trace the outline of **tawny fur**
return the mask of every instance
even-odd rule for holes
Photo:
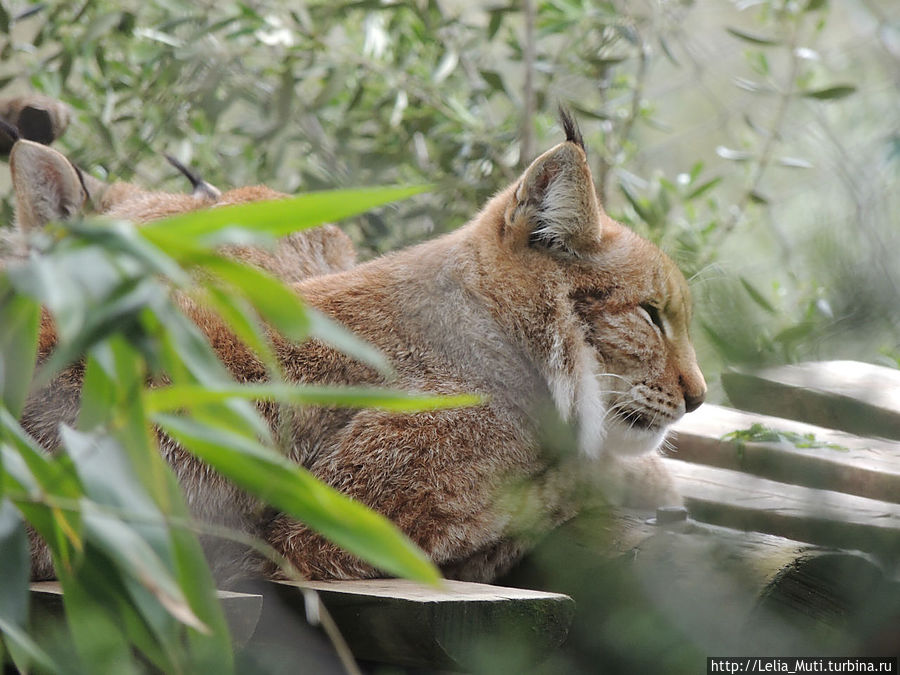
[[[281,256],[243,250],[235,253],[289,280],[300,296],[385,352],[398,375],[390,386],[433,393],[477,392],[488,397],[479,407],[404,415],[372,410],[300,409],[289,411],[291,457],[324,481],[391,518],[450,575],[487,582],[510,566],[534,538],[522,521],[523,509],[539,531],[567,519],[573,512],[569,491],[570,477],[592,470],[607,474],[629,473],[629,464],[614,457],[656,451],[669,425],[702,402],[706,388],[689,338],[690,304],[687,284],[675,265],[654,246],[606,216],[598,202],[582,146],[568,140],[539,157],[516,183],[496,195],[468,225],[440,238],[349,269],[325,255],[308,239]],[[194,512],[262,536],[310,578],[353,578],[377,576],[379,571],[347,554],[287,516],[265,511],[164,438],[162,450],[176,471]],[[288,377],[295,382],[386,385],[377,373],[320,342],[293,344],[276,337],[276,350]],[[74,420],[81,374],[76,367],[64,374],[56,389],[30,400],[23,423],[45,445],[53,445],[56,422]],[[256,381],[266,376],[258,361],[210,314],[186,301],[184,305],[239,381]],[[549,407],[577,427],[581,459],[550,468],[540,446],[540,412]],[[190,197],[138,192],[105,211],[141,222],[195,206]],[[670,499],[670,491],[653,460],[643,459],[641,476],[654,484],[649,501]],[[222,195],[237,202],[272,196],[264,187]],[[53,346],[48,326],[40,344],[42,358]],[[308,278],[289,269],[313,258]],[[262,406],[273,425],[278,410]],[[54,416],[48,405],[72,414]]]

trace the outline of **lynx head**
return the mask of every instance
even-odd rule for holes
[[[546,381],[558,412],[578,424],[581,450],[591,456],[604,452],[633,454],[654,450],[663,440],[668,426],[703,403],[706,387],[690,340],[691,302],[686,280],[672,261],[654,245],[606,216],[598,200],[580,134],[570,116],[561,114],[567,140],[534,160],[517,182],[494,198],[474,225],[479,233],[483,278],[504,279],[503,292],[486,287],[484,291],[517,334]]]
[[[21,255],[26,247],[23,235],[55,221],[65,221],[83,213],[92,213],[130,221],[139,224],[182,213],[210,207],[284,198],[284,194],[261,185],[236,188],[222,193],[175,159],[167,157],[170,163],[188,178],[193,188],[192,194],[185,194],[146,190],[132,184],[120,182],[107,184],[83,172],[63,155],[52,148],[19,138],[15,129],[10,129],[15,139],[9,158],[16,201],[17,232],[12,233],[8,247],[14,256]],[[319,228],[294,233],[282,239],[271,249],[248,246],[232,246],[225,248],[230,255],[263,269],[287,282],[295,282],[312,275],[347,269],[356,263],[356,252],[351,240],[335,226],[327,225]]]
[[[18,228],[25,232],[42,227],[51,221],[65,221],[82,212],[88,212],[126,219],[139,224],[172,215],[210,206],[280,198],[286,196],[263,186],[245,187],[222,193],[175,160],[168,160],[192,182],[192,194],[184,194],[145,190],[133,184],[119,182],[107,184],[83,172],[58,151],[31,141],[19,139],[15,143],[10,154],[10,166],[16,198]]]

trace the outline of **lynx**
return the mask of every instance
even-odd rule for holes
[[[513,184],[496,194],[467,225],[437,239],[354,266],[335,229],[281,257],[249,250],[235,252],[281,275],[304,300],[379,348],[390,359],[397,376],[389,385],[423,393],[482,393],[485,402],[474,407],[409,414],[364,410],[304,408],[290,411],[291,458],[332,486],[387,516],[414,540],[448,576],[489,582],[513,564],[531,544],[516,522],[516,502],[504,499],[505,485],[529,483],[543,523],[551,526],[571,516],[573,507],[563,499],[566,475],[550,473],[541,445],[541,411],[548,408],[575,428],[580,462],[601,474],[623,457],[653,456],[671,424],[703,403],[706,389],[689,336],[691,305],[687,282],[672,261],[655,246],[605,215],[594,188],[583,141],[572,119],[562,114],[566,140],[538,157]],[[63,219],[80,208],[88,197],[98,211],[139,222],[208,205],[279,197],[266,187],[243,188],[222,194],[174,195],[148,192],[126,185],[103,186],[85,178],[56,151],[19,141],[11,153],[20,228],[39,227],[49,219]],[[261,518],[254,502],[222,480],[199,484],[203,469],[191,456],[163,437],[160,448],[174,468],[194,513],[214,520],[229,512],[229,524],[264,538],[309,578],[359,578],[379,576],[379,570],[341,550],[285,514],[266,511]],[[381,374],[321,342],[292,343],[275,336],[275,347],[288,378],[296,382],[387,385]],[[58,421],[71,421],[77,408],[78,375],[69,374],[63,404],[33,396],[22,419],[28,431],[47,447],[53,446]],[[259,380],[265,371],[247,348],[192,306],[185,306],[214,344],[221,359],[241,381]],[[52,335],[42,335],[42,357],[52,349]],[[48,414],[51,405],[66,412]]]

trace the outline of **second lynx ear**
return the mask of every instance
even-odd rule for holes
[[[590,256],[598,251],[600,243],[600,226],[601,212],[584,151],[575,142],[565,142],[537,158],[524,173],[514,194],[515,206],[513,213],[519,223],[511,223],[515,228],[528,228],[528,241],[531,246],[544,248],[553,253],[579,257]]]
[[[19,140],[13,147],[10,156],[10,166],[16,199],[17,226],[24,231],[40,228],[52,221],[65,220],[80,212],[87,196],[81,180],[75,168],[62,154],[48,147],[26,140]]]

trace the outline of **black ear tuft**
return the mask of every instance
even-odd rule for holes
[[[20,134],[17,128],[13,125],[7,122],[0,116],[0,132],[4,133],[11,140],[14,142],[20,140]]]
[[[171,165],[185,176],[189,181],[193,189],[196,189],[204,182],[197,174],[187,167],[173,156],[166,153],[164,153],[164,157],[169,163]]]
[[[215,201],[221,196],[221,192],[216,188],[204,180],[197,174],[171,155],[164,153],[164,156],[168,162],[188,179],[192,187],[194,196],[206,198]]]
[[[560,104],[559,111],[560,122],[566,135],[566,140],[576,144],[584,150],[586,150],[583,138],[577,123],[569,110]]]
[[[13,146],[20,138],[20,133],[16,127],[0,117],[0,156],[8,154]]]

